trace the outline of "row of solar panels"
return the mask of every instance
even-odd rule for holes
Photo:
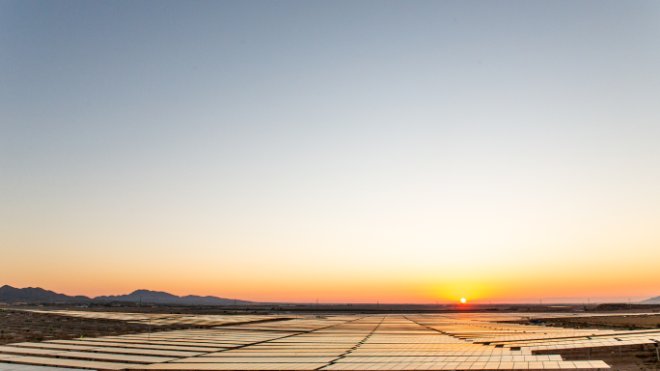
[[[592,370],[609,368],[603,361],[565,361],[556,355],[532,355],[529,350],[476,344],[430,326],[449,326],[468,331],[479,322],[448,316],[422,317],[390,316],[341,316],[321,318],[310,316],[285,321],[252,323],[208,329],[184,330],[83,339],[14,344],[0,348],[0,362],[106,370],[363,370],[473,370],[524,369],[577,369]]]

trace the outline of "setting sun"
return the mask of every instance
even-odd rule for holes
[[[467,302],[467,299],[463,297],[460,299],[460,301],[463,305],[464,304]]]

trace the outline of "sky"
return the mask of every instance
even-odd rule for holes
[[[267,301],[419,303],[454,302],[463,296],[474,302],[568,302],[636,300],[660,294],[660,1],[627,1],[48,1],[0,0],[0,285],[39,286],[65,293],[93,295],[126,293],[139,288]]]

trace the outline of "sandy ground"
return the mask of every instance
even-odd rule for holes
[[[556,325],[564,327],[573,327],[577,328],[584,327],[609,328],[644,329],[653,329],[660,328],[660,312],[659,314],[638,316],[615,315],[604,317],[580,317],[562,318],[542,319],[541,321],[547,325]]]
[[[56,315],[9,310],[0,310],[0,345],[19,342],[32,341],[41,341],[53,339],[70,339],[84,337],[93,337],[145,332],[156,330],[150,326],[142,324],[136,324],[113,320],[78,318]],[[157,330],[163,330],[183,328],[187,328],[191,326],[159,326]]]

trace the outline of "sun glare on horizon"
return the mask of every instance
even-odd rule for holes
[[[460,298],[460,300],[461,304],[465,304],[467,303],[467,299],[464,297]]]

